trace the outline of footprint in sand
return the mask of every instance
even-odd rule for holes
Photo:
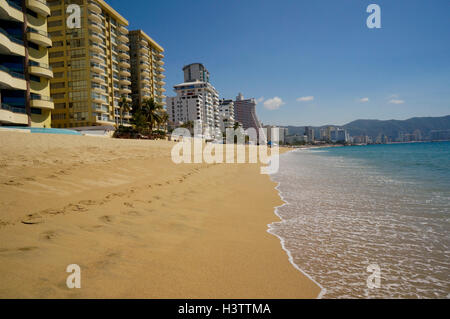
[[[58,237],[58,233],[55,231],[47,231],[40,234],[40,237],[42,240],[51,241],[57,238]]]
[[[14,180],[10,180],[6,182],[5,181],[4,185],[11,186],[23,186],[23,184],[17,181]]]
[[[44,220],[40,214],[29,214],[23,219],[21,220],[22,224],[29,225],[33,225],[40,224],[44,222]]]
[[[113,222],[114,218],[111,216],[106,215],[101,217],[100,216],[99,220],[105,223],[109,224]]]
[[[82,205],[78,204],[71,204],[65,207],[66,212],[67,211],[78,212],[87,212],[88,210],[87,208]]]
[[[134,205],[132,203],[128,202],[124,202],[124,204],[123,202],[124,206],[131,207],[129,208],[134,208]]]
[[[82,205],[91,206],[100,205],[103,203],[101,202],[100,202],[92,200],[82,200],[84,201],[80,201],[79,204]]]
[[[129,211],[127,212],[123,212],[122,214],[127,216],[136,217],[140,217],[143,215],[140,212],[136,211]]]
[[[52,209],[46,209],[48,210],[44,210],[40,212],[40,214],[45,215],[51,215],[53,216],[63,214],[66,212],[64,210]]]
[[[109,194],[105,196],[105,199],[110,200],[111,200],[118,197],[123,197],[127,194],[123,193],[111,193],[113,194]]]
[[[18,249],[18,251],[25,252],[34,251],[32,250],[37,250],[38,248],[39,247],[32,246],[30,247],[23,247]]]

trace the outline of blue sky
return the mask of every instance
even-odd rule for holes
[[[446,0],[307,0],[271,0],[196,0],[186,1],[111,0],[106,1],[130,21],[130,29],[142,29],[165,48],[166,87],[168,96],[174,95],[172,86],[183,81],[182,66],[194,62],[202,62],[211,73],[211,81],[223,98],[234,98],[240,91],[247,97],[255,97],[260,101],[257,109],[259,117],[264,123],[282,125],[307,125],[344,124],[356,119],[405,119],[417,116],[441,116],[450,114],[450,1]],[[366,8],[373,2],[381,7],[382,29],[368,29]]]

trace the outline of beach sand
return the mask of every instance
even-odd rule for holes
[[[169,157],[174,142],[121,140],[89,137],[0,132],[0,298],[316,298],[321,291],[316,285],[291,265],[279,239],[267,232],[268,224],[278,221],[273,208],[283,204],[269,176],[259,174],[259,166],[254,164],[174,164]],[[81,267],[81,289],[68,289],[66,267],[74,263]]]

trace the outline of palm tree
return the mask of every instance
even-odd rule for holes
[[[150,130],[150,134],[153,130],[153,127],[159,123],[161,122],[161,116],[160,114],[164,107],[160,104],[155,102],[153,98],[149,98],[151,99],[145,99],[142,103],[140,110],[144,116]]]
[[[131,108],[131,104],[128,102],[126,97],[124,96],[120,99],[119,103],[121,122],[122,127],[123,125],[123,114],[126,113],[130,112]]]
[[[160,122],[158,123],[159,127],[160,130],[162,126],[163,128],[163,129],[167,130],[168,123],[169,119],[169,117],[166,111],[164,110],[163,109],[160,113]]]

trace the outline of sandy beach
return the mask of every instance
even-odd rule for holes
[[[273,208],[283,204],[269,176],[259,174],[259,165],[251,164],[174,164],[169,157],[174,142],[122,140],[88,137],[0,132],[0,298],[317,298],[321,289],[291,265],[279,239],[267,232],[267,225],[278,220]],[[82,289],[68,289],[66,267],[71,264],[79,264],[82,272]]]

